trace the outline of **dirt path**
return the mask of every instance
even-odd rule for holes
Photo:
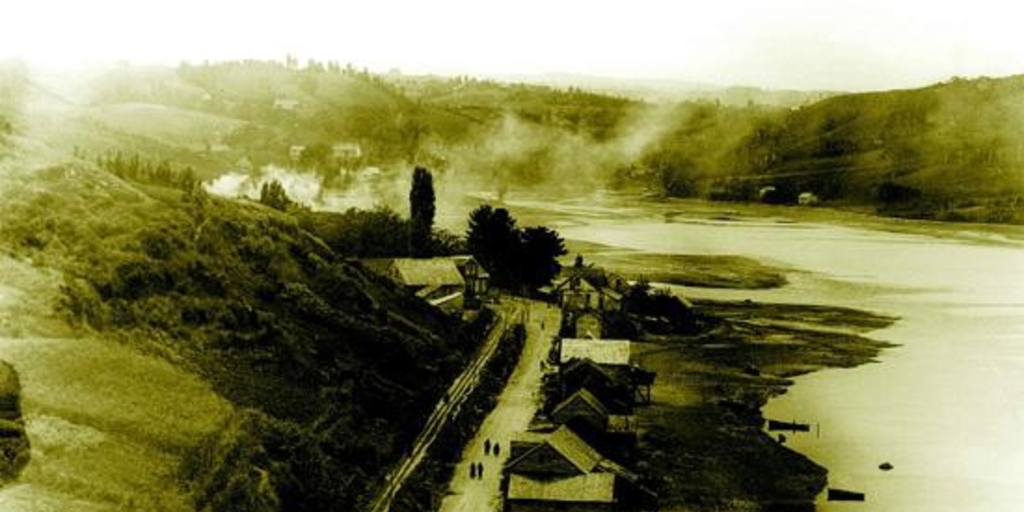
[[[447,421],[454,416],[476,386],[487,362],[494,353],[507,328],[517,321],[524,312],[523,306],[514,302],[507,301],[505,305],[497,309],[497,319],[495,324],[473,362],[458,376],[449,389],[444,400],[438,403],[415,442],[411,451],[388,476],[385,486],[378,494],[368,509],[372,512],[385,512],[389,509],[393,499],[407,479],[421,462]]]
[[[440,508],[440,512],[481,512],[496,511],[500,509],[500,472],[509,453],[509,441],[512,437],[525,431],[539,404],[542,371],[541,362],[549,352],[551,337],[556,334],[560,319],[560,310],[544,303],[533,301],[522,301],[527,309],[527,339],[520,360],[501,395],[495,408],[484,421],[476,435],[465,448]],[[484,468],[483,477],[479,479],[470,479],[470,464],[483,463]],[[500,445],[499,455],[485,455],[484,447],[487,440]]]

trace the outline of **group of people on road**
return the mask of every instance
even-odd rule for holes
[[[492,443],[490,439],[486,439],[484,443],[484,452],[485,456],[493,455],[498,457],[500,454],[500,444],[496,441]],[[470,464],[470,475],[471,479],[479,479],[483,478],[484,468],[484,464],[481,462],[475,462]]]

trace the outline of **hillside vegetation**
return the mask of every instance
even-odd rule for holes
[[[82,85],[78,96],[86,107],[72,109],[67,123],[55,123],[47,142],[90,156],[118,150],[137,151],[153,159],[167,159],[194,167],[201,178],[211,178],[233,169],[257,174],[267,164],[320,175],[323,185],[341,189],[354,186],[352,174],[371,166],[383,170],[383,180],[401,180],[402,172],[415,164],[431,168],[456,189],[493,190],[500,196],[509,191],[550,190],[572,193],[606,187],[639,187],[670,196],[796,204],[799,193],[810,192],[826,204],[873,210],[886,215],[994,222],[1020,222],[1024,181],[1024,148],[1016,134],[1024,123],[1024,77],[956,79],[920,89],[854,94],[817,94],[794,103],[727,101],[715,99],[653,103],[570,88],[504,83],[467,77],[380,75],[331,62],[242,61],[163,68],[116,68]],[[358,144],[360,152],[344,157],[331,156],[333,144]]]
[[[354,510],[408,445],[427,414],[474,347],[484,323],[468,324],[441,315],[423,302],[359,267],[300,227],[292,216],[261,205],[210,198],[199,187],[168,187],[127,182],[82,161],[37,170],[23,169],[8,159],[4,167],[4,201],[0,207],[0,240],[7,251],[36,265],[60,269],[66,277],[62,308],[70,321],[95,332],[115,336],[136,349],[162,357],[194,372],[237,407],[238,413],[184,465],[198,510]]]

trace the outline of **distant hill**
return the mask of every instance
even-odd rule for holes
[[[730,177],[717,181],[717,192],[729,196],[731,186],[738,198],[751,199],[747,183],[777,187],[782,202],[795,201],[796,194],[808,190],[829,201],[875,204],[883,213],[953,220],[1024,222],[1020,208],[1024,185],[1024,140],[1019,133],[1024,124],[1024,76],[997,79],[954,80],[920,89],[844,95],[830,98],[799,109],[762,117],[732,147],[736,160],[717,170]]]
[[[834,91],[808,91],[785,89],[775,89],[736,85],[720,85],[708,83],[666,79],[635,79],[573,74],[549,73],[537,75],[512,75],[495,77],[504,82],[544,85],[563,89],[576,88],[599,94],[605,94],[652,102],[716,101],[729,106],[745,106],[749,104],[788,107],[804,105],[843,93]]]
[[[756,202],[765,187],[775,187],[768,200],[793,204],[800,193],[809,192],[826,204],[873,209],[887,215],[993,222],[1024,222],[1020,213],[1022,150],[1018,130],[1022,125],[1021,77],[958,79],[918,89],[851,94],[710,87],[705,84],[665,81],[627,81],[565,74],[516,78],[539,82],[528,84],[467,77],[377,75],[332,63],[313,63],[304,67],[272,61],[243,61],[164,68],[113,68],[91,77],[73,96],[80,99],[49,110],[45,130],[26,129],[32,138],[71,153],[72,149],[92,155],[118,149],[191,165],[201,177],[212,177],[231,170],[259,169],[268,164],[321,173],[334,187],[348,186],[338,176],[339,160],[330,158],[332,144],[359,145],[359,155],[339,163],[350,169],[378,167],[395,177],[416,164],[434,169],[461,188],[490,189],[500,196],[507,190],[544,188],[569,193],[604,187],[642,187],[669,195]],[[306,148],[301,159],[292,152],[295,147]]]

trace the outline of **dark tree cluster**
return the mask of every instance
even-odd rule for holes
[[[492,280],[496,285],[512,289],[533,289],[548,284],[562,270],[557,258],[567,253],[563,239],[556,231],[541,226],[522,229],[516,226],[516,221],[505,208],[494,209],[489,205],[481,205],[470,214],[467,244],[470,252],[490,271]]]
[[[124,155],[119,151],[105,153],[96,158],[96,165],[122,179],[145,184],[158,185],[178,188],[189,191],[195,188],[199,182],[193,167],[176,168],[166,161],[155,162],[141,157],[137,153],[129,157]]]
[[[276,180],[266,182],[261,186],[259,202],[270,207],[280,211],[287,211],[294,203],[288,196],[282,184]]]

